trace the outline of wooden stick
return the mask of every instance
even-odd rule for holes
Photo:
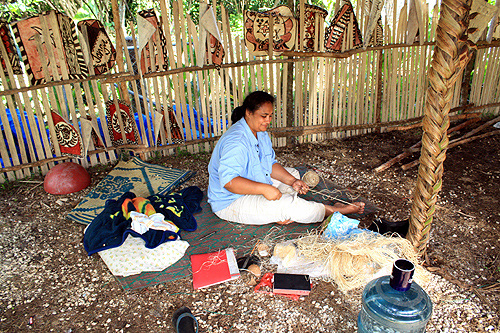
[[[138,80],[131,81],[136,103],[136,111],[141,121],[139,121],[139,129],[141,136],[145,140],[149,137],[149,142],[153,143],[153,138],[150,121],[148,120],[146,124],[147,130],[142,119],[144,115],[149,120],[149,113],[152,108],[151,98],[148,99],[147,90],[144,84],[146,80],[143,77],[141,62],[139,60],[141,56],[137,46],[137,41],[135,32],[135,28],[130,21],[130,28],[132,39],[132,44],[134,51],[136,62],[137,71],[139,74]],[[126,57],[127,64],[131,71],[133,71],[133,67],[128,50],[127,48]],[[139,97],[139,90],[137,86],[137,81],[139,81],[139,85],[141,93],[143,97],[142,102],[142,106]],[[144,109],[144,113],[143,115],[142,109]],[[123,42],[127,43],[123,39],[122,43]]]
[[[177,67],[184,67],[183,64],[188,62],[184,60],[186,55],[182,44],[186,41],[180,37],[184,30],[183,21],[183,5],[182,1],[178,0],[172,2],[173,7],[174,29],[176,45]],[[179,121],[179,124],[185,128],[186,136],[187,140],[193,140],[186,102],[186,92],[184,86],[184,79],[183,75],[177,74],[178,80],[178,88],[179,95],[176,95],[177,114],[181,114],[179,107],[181,107],[182,115],[185,121]],[[188,146],[188,150],[191,154],[193,151],[192,146]]]
[[[474,140],[483,138],[495,135],[500,134],[500,130],[494,130],[496,131],[491,131],[480,135],[468,137],[460,140],[456,140],[450,141],[450,143],[447,148],[448,149],[450,149],[464,143],[467,143]]]
[[[123,32],[120,20],[121,15],[120,14],[117,0],[111,0],[114,27],[115,29],[116,41],[115,39],[116,47],[116,63],[120,72],[124,72],[123,51],[123,47],[126,46],[122,41],[124,40],[123,36]],[[130,100],[127,88],[123,82],[119,82],[120,95],[122,96],[123,100],[130,104]],[[120,125],[120,129],[123,134],[122,122],[120,112],[118,112],[119,116],[118,117]],[[119,110],[118,108],[115,110]]]
[[[5,158],[3,159],[4,165],[10,165],[9,151],[14,165],[16,164],[28,162],[28,156],[26,155],[25,144],[19,120],[17,116],[16,107],[16,103],[19,109],[21,119],[24,120],[24,109],[22,104],[17,95],[12,96],[8,95],[6,98],[7,105],[10,110],[13,123],[16,131],[17,137],[18,148],[16,148],[16,144],[14,136],[9,126],[9,119],[7,119],[7,113],[2,100],[2,109],[0,114],[9,146],[8,151],[4,151]],[[0,78],[3,85],[8,87],[8,81],[5,75],[3,68],[0,68]],[[15,174],[19,178],[23,178],[29,176],[30,172],[20,171]],[[10,85],[14,85],[12,68],[8,67],[9,70],[7,74],[9,77]],[[3,59],[8,59],[6,48],[2,45],[0,54]],[[31,156],[35,157],[32,144],[28,134],[26,139],[30,142],[29,148],[29,152]],[[8,175],[9,179],[13,179],[13,175]],[[19,161],[18,152],[21,156],[21,161]],[[37,127],[35,126],[32,130],[36,131]],[[27,131],[27,126],[25,126],[25,131]]]
[[[47,123],[49,130],[53,148],[56,156],[60,156],[61,154],[59,145],[57,144],[56,135],[54,124],[51,111],[52,110],[51,105],[56,109],[57,101],[53,90],[59,91],[57,89],[53,89],[49,88],[48,99],[47,94],[42,91],[42,101],[44,105],[45,110],[45,114],[47,118]],[[42,66],[42,70],[46,78],[50,77],[48,69],[47,64],[42,47],[42,37],[45,33],[43,35],[37,34],[35,36],[35,43],[40,59]],[[50,45],[50,42],[47,42],[47,45]],[[42,29],[43,27],[46,25],[42,25]]]
[[[153,147],[141,146],[143,147],[128,145],[128,147],[120,147],[120,148],[136,153],[143,153],[160,151],[168,149],[172,149],[186,147],[199,144],[210,142],[214,142],[220,139],[221,135],[218,135],[207,138],[192,140],[188,142],[181,143],[163,146]]]
[[[162,101],[160,97],[159,89],[159,85],[158,78],[152,78],[149,84],[149,88],[153,82],[153,92],[150,87],[149,92],[148,96],[150,100],[154,100],[156,107],[152,104],[150,111],[146,113],[146,117],[149,130],[148,131],[152,137],[150,142],[150,146],[156,146],[158,138],[153,134],[154,125],[151,125],[149,120],[150,118],[153,120],[153,124],[156,124],[156,117],[159,117],[156,112],[161,112],[161,109],[164,104],[166,107],[166,101]],[[147,45],[149,49],[150,59],[150,64],[153,71],[157,68],[156,55],[159,54],[158,59],[162,58],[162,53],[161,55],[157,47],[153,45],[159,46],[160,43],[154,43],[151,39]],[[165,134],[162,127],[159,134],[161,144],[165,144],[166,142]],[[154,36],[158,42],[160,39],[159,34],[157,29]],[[167,109],[167,116],[168,114],[168,107]],[[163,124],[163,118],[162,121]]]
[[[91,79],[90,84],[94,93],[95,97],[95,104],[97,105],[100,125],[103,130],[104,138],[103,137],[105,147],[111,147],[112,145],[111,133],[107,130],[106,111],[105,100],[101,99],[99,93],[99,88],[96,79]],[[104,154],[103,161],[106,161],[106,163],[113,162],[117,160],[117,155],[115,150],[111,149]],[[103,95],[107,92],[104,85],[101,84]],[[114,65],[111,70],[117,70],[117,65]],[[95,73],[93,67],[91,69],[91,73]],[[90,47],[87,43],[87,47],[89,47],[89,55],[90,53]],[[126,54],[128,58],[128,51]],[[96,78],[93,75],[92,78]],[[120,74],[123,75],[123,73]]]
[[[477,133],[483,129],[500,121],[500,116],[497,117],[485,123],[473,130],[460,137],[459,140],[467,138]],[[456,139],[455,141],[457,141]]]
[[[233,63],[223,63],[220,68],[231,68],[244,67],[254,65],[272,63],[291,63],[308,61],[303,57],[316,57],[339,58],[345,58],[357,53],[367,52],[373,50],[379,50],[409,47],[413,46],[402,43],[380,46],[370,47],[366,49],[360,49],[350,50],[343,53],[317,52],[302,52],[288,51],[281,54],[283,56],[292,57],[287,59],[271,59],[246,61]],[[61,80],[44,83],[36,86],[36,88],[32,87],[24,87],[0,91],[0,96],[11,95],[20,92],[75,83],[79,83],[90,80],[101,80],[102,83],[118,83],[126,81],[131,81],[140,79],[140,75],[132,75],[128,72],[122,72],[101,74],[78,79]],[[175,66],[171,65],[172,70],[159,71],[146,74],[143,77],[162,76],[181,73],[196,70],[208,71],[216,67],[213,65],[207,65],[202,67],[196,66],[179,68],[175,68]],[[496,41],[489,44],[484,44],[480,41],[477,45],[478,49],[496,47],[500,46],[500,41]],[[433,46],[435,42],[427,42],[423,45]]]
[[[182,46],[184,50],[183,55],[184,53],[183,64],[189,66],[193,64],[189,62],[189,58],[194,59],[192,53],[192,48],[189,44],[189,40],[186,34],[187,29],[186,20],[183,11],[183,1],[178,0],[179,12],[180,25]],[[186,73],[187,91],[187,100],[190,107],[188,111],[186,102],[186,113],[189,116],[184,121],[189,123],[189,130],[187,127],[185,131],[190,131],[192,139],[196,138],[196,129],[194,113],[194,107],[192,89],[192,84],[191,86],[193,72],[191,71]],[[199,152],[199,148],[196,144],[195,146],[189,146],[188,151],[196,153]],[[185,96],[183,100],[185,102]]]
[[[60,157],[55,157],[37,161],[32,163],[27,163],[14,166],[10,167],[7,167],[0,169],[0,173],[6,173],[14,171],[19,170],[41,166],[49,163],[53,163],[57,161],[67,160],[75,158],[71,156],[58,156]],[[108,148],[103,149],[99,149],[87,152],[88,155],[92,155],[112,152],[112,151],[121,149],[133,151],[140,150],[142,146],[133,145],[119,145],[121,146],[116,146]],[[143,145],[142,148],[147,148]]]
[[[423,117],[414,118],[403,120],[386,122],[384,123],[362,124],[335,126],[332,124],[327,124],[308,126],[302,126],[279,128],[272,128],[267,131],[274,136],[279,137],[298,136],[329,132],[336,132],[352,130],[368,129],[380,127],[386,127],[390,128],[392,126],[415,122],[416,121],[421,121]],[[462,114],[458,115],[449,116],[451,120],[470,118],[472,117],[468,114]]]
[[[89,56],[89,60],[87,64],[89,73],[92,77],[95,73],[91,53],[90,47],[88,41],[87,25],[82,25],[81,30],[82,33],[77,37],[79,37],[80,45],[82,45],[82,52],[85,53],[86,51]],[[96,106],[93,101],[91,90],[90,92],[91,82],[95,85],[95,81],[87,81],[82,83],[84,94],[87,98],[87,102],[90,116],[93,120],[96,115]],[[108,159],[105,153],[100,153],[98,157],[101,163],[109,163]],[[96,102],[99,112],[102,108],[101,104],[97,99],[96,95]],[[103,142],[106,148],[110,141],[105,138],[102,140],[108,140]],[[93,142],[90,140],[90,148],[95,149]],[[106,123],[101,120],[101,124]],[[87,49],[83,49],[83,47],[87,47]],[[85,138],[82,139],[85,141]],[[109,132],[108,135],[109,138]]]
[[[396,163],[400,161],[415,152],[419,150],[416,149],[421,146],[422,142],[421,140],[416,143],[402,153],[393,158],[385,163],[374,169],[374,171],[378,173],[387,169]],[[448,129],[447,134],[449,134],[453,132],[461,129],[475,122],[479,121],[479,118],[474,118],[466,121],[452,128]]]
[[[497,131],[493,131],[479,135],[470,137],[461,140],[455,141],[454,139],[454,142],[448,145],[447,149],[450,149],[457,146],[461,144],[467,143],[471,141],[491,136],[500,134],[500,130],[495,130]],[[400,167],[405,171],[419,164],[419,160],[415,160]]]
[[[465,119],[477,119],[479,120],[481,116],[481,113],[465,113],[463,114],[462,114],[450,116],[450,120]],[[400,130],[406,130],[415,128],[423,126],[421,121],[414,124],[405,126],[399,126],[388,128],[387,131]],[[414,119],[416,118],[411,118]]]
[[[225,106],[225,112],[223,112],[224,118],[223,116],[224,126],[224,132],[227,128],[226,119],[230,119],[232,111],[231,104],[231,87],[230,72],[233,73],[234,78],[234,68],[226,68],[221,70],[224,79],[225,89],[225,97],[221,99]],[[225,50],[228,58],[230,53],[231,55],[233,51],[229,49],[229,44],[228,40],[231,39],[230,29],[229,24],[229,18],[225,8],[222,4],[221,6],[222,25],[223,41],[223,45]],[[233,84],[234,87],[234,81]]]
[[[204,134],[207,135],[208,133],[206,125],[205,111],[203,109],[203,101],[204,97],[202,77],[202,71],[195,71],[193,80],[195,83],[193,93],[194,100],[193,107],[196,106],[197,110],[198,110],[197,123],[199,131],[199,138],[202,138]],[[196,35],[196,28],[194,23],[188,14],[187,19],[188,30],[191,40],[192,38],[191,47],[191,54],[193,61],[198,58],[199,54],[199,41]],[[209,146],[207,142],[204,147],[205,151],[209,151]],[[201,126],[201,118],[205,119],[204,123],[205,127]]]

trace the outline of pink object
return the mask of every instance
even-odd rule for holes
[[[49,171],[45,177],[44,186],[45,191],[51,194],[67,194],[77,192],[89,186],[91,182],[90,174],[80,165],[72,162],[65,162],[57,165],[51,169]]]

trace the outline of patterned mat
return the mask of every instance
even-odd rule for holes
[[[189,242],[190,246],[181,260],[161,272],[144,272],[140,274],[124,277],[116,276],[117,281],[126,290],[134,290],[191,276],[190,255],[195,254],[211,252],[229,247],[235,248],[237,258],[249,253],[258,240],[262,240],[268,235],[275,239],[283,240],[296,238],[320,226],[320,223],[310,224],[302,224],[294,223],[283,226],[273,224],[260,226],[246,225],[228,222],[220,219],[212,212],[205,196],[201,204],[203,211],[195,215],[198,225],[196,232],[182,232],[181,238]],[[335,193],[343,199],[348,200],[351,196],[348,191],[341,191],[328,180],[322,181],[315,188],[316,190],[329,189],[337,189]],[[366,202],[365,215],[375,211],[378,208],[361,197],[355,200]],[[318,194],[306,194],[305,198],[320,202],[331,203],[328,199],[321,198]],[[303,174],[306,168],[296,168]],[[215,233],[205,238],[203,237],[215,231]],[[354,216],[352,218],[360,218],[361,216]]]
[[[241,224],[224,221],[217,217],[212,211],[205,196],[201,204],[203,211],[195,215],[198,225],[196,232],[181,232],[181,238],[189,242],[190,246],[187,250],[183,258],[168,268],[160,272],[144,272],[140,274],[124,277],[116,276],[117,280],[125,290],[141,289],[150,285],[154,285],[191,276],[191,272],[190,255],[211,252],[229,247],[234,248],[237,258],[250,252],[258,239],[263,239],[270,233],[275,237],[279,237],[283,239],[288,239],[295,238],[300,235],[319,226],[319,223],[313,224],[302,224],[294,223],[283,226],[275,224],[258,226]],[[214,231],[216,233],[201,240],[200,239]]]
[[[128,161],[120,161],[106,177],[86,196],[82,200],[67,216],[67,219],[84,224],[89,224],[104,208],[106,200],[119,198],[124,192],[131,191],[139,197],[147,197],[154,194],[165,194],[191,177],[195,173],[188,171],[166,167],[159,165],[151,164],[144,162],[135,156],[134,158]]]

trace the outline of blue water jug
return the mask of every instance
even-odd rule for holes
[[[432,314],[432,303],[427,293],[416,283],[412,282],[412,278],[415,267],[411,262],[405,259],[398,259],[394,264],[391,276],[384,276],[371,281],[366,286],[363,292],[362,299],[362,308],[358,317],[358,332],[362,333],[369,332],[401,332],[410,333],[425,332],[425,328]]]

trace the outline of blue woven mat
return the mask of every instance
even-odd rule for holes
[[[188,171],[161,166],[144,162],[135,156],[134,158],[126,162],[121,160],[106,177],[98,183],[94,189],[68,214],[66,218],[73,221],[84,224],[89,224],[104,208],[106,200],[111,199],[117,199],[125,192],[131,191],[139,197],[147,197],[154,194],[165,194],[184,182],[194,174],[192,171]]]

